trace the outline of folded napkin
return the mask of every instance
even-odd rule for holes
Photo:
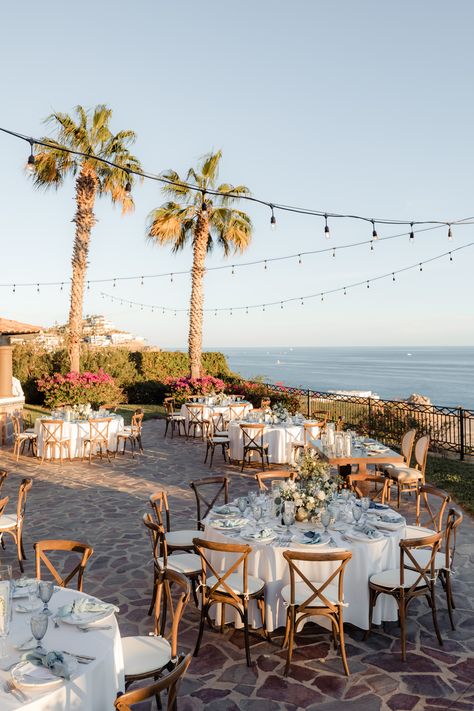
[[[380,504],[370,500],[369,509],[374,509],[385,510],[389,507],[388,506],[384,504]]]
[[[249,534],[249,538],[251,538],[256,540],[263,539],[267,539],[275,535],[273,529],[269,528],[264,528],[260,530],[250,533]]]
[[[54,651],[43,653],[36,650],[23,655],[23,660],[27,661],[38,667],[43,667],[47,669],[56,676],[70,680],[70,670],[63,654],[59,652]]]
[[[64,617],[68,617],[72,615],[78,615],[92,613],[106,613],[104,612],[114,613],[119,612],[119,608],[117,606],[110,604],[85,598],[75,599],[72,603],[65,605],[58,609],[56,616],[60,618]]]
[[[371,539],[374,538],[378,538],[380,534],[377,530],[371,527],[366,524],[361,524],[363,525],[358,525],[354,526],[354,530],[358,532],[364,533],[367,537]]]
[[[239,511],[239,509],[234,506],[230,506],[226,504],[227,505],[216,506],[213,508],[213,512],[218,514],[225,515],[229,515],[235,513]]]
[[[321,539],[321,536],[319,532],[312,531],[304,532],[304,536],[309,540],[304,540],[303,543],[308,544],[316,544],[320,543]]]
[[[241,526],[246,524],[248,519],[239,518],[234,519],[219,519],[212,521],[211,526],[218,528],[227,528],[231,529],[232,528]]]
[[[387,523],[400,523],[404,520],[403,519],[402,517],[395,514],[384,514],[379,517],[380,521]]]

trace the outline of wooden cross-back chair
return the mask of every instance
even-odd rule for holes
[[[188,580],[179,572],[169,569],[158,568],[156,572],[157,578],[154,607],[153,632],[149,635],[123,637],[122,644],[124,663],[125,687],[126,691],[133,682],[151,678],[157,679],[165,669],[173,668],[177,664],[178,654],[178,641],[179,627],[183,613],[190,596],[190,588]]]
[[[269,459],[268,454],[269,444],[264,442],[264,435],[265,425],[258,423],[242,423],[240,426],[243,438],[243,453],[241,471],[243,471],[246,461],[247,456],[249,465],[251,461],[251,456],[253,452],[258,453],[261,459],[262,470],[265,470],[265,459],[268,467],[269,465]]]
[[[17,554],[19,566],[22,573],[24,572],[23,560],[26,560],[22,537],[23,528],[26,512],[27,495],[32,486],[33,481],[29,478],[24,478],[20,484],[18,494],[16,515],[4,514],[3,510],[0,511],[0,531],[2,548],[5,548],[4,534],[8,534],[12,536],[17,547]],[[8,498],[2,500],[3,508],[5,508]]]
[[[154,521],[150,514],[144,514],[143,518],[143,522],[149,533],[151,538],[153,557],[155,566],[153,588],[150,607],[148,612],[149,616],[153,610],[159,577],[159,572],[168,569],[178,572],[190,580],[196,605],[197,603],[196,583],[197,583],[201,573],[201,562],[199,556],[192,552],[186,552],[175,555],[171,555],[168,547],[165,530],[164,526]]]
[[[248,604],[250,600],[255,600],[259,608],[262,618],[262,626],[265,631],[265,618],[264,581],[257,577],[248,575],[248,557],[252,549],[250,545],[221,543],[195,538],[194,543],[195,547],[201,558],[202,575],[201,582],[201,614],[199,631],[195,649],[194,656],[198,655],[203,635],[205,620],[210,622],[209,613],[212,606],[221,603],[221,631],[223,631],[225,622],[225,608],[227,604],[237,611],[243,624],[247,666],[251,666],[249,635]],[[224,570],[217,571],[211,560],[213,552],[224,553],[227,566]]]
[[[110,464],[109,447],[109,430],[112,417],[107,417],[103,418],[89,418],[89,436],[83,439],[82,446],[81,461],[83,461],[87,446],[89,449],[89,463],[92,464],[93,449],[98,448],[101,460],[103,457],[103,453],[105,453]]]
[[[190,482],[190,486],[194,493],[196,499],[198,528],[204,531],[204,526],[203,521],[207,516],[220,497],[224,496],[224,503],[228,504],[229,488],[229,481],[227,477],[223,476],[215,476],[192,481]]]
[[[93,548],[87,544],[78,541],[68,540],[56,540],[52,539],[39,541],[34,544],[36,568],[36,578],[41,580],[41,564],[43,563],[52,575],[57,584],[62,587],[68,587],[73,578],[77,575],[77,590],[82,592],[84,573],[87,563],[93,552]],[[72,570],[65,574],[60,574],[49,558],[47,552],[77,553],[80,557],[79,561]]]
[[[401,497],[401,492],[416,492],[420,483],[425,485],[425,473],[430,440],[428,435],[424,435],[418,439],[414,447],[415,459],[415,466],[403,465],[395,465],[385,468],[385,473],[388,477],[397,487],[397,506],[400,507]]]
[[[163,402],[166,414],[166,423],[164,436],[166,437],[169,428],[171,425],[171,438],[173,438],[176,427],[179,436],[181,433],[181,426],[183,429],[184,434],[186,434],[185,420],[185,416],[174,412],[175,401],[175,397],[166,397]]]
[[[0,492],[8,476],[8,472],[6,470],[2,469],[0,469]]]
[[[293,551],[285,550],[283,555],[289,565],[290,583],[282,589],[281,594],[288,607],[284,642],[282,646],[288,645],[287,660],[284,673],[286,677],[290,669],[295,637],[299,624],[306,619],[316,615],[323,616],[331,622],[334,642],[336,649],[338,637],[345,675],[349,675],[345,648],[343,622],[343,581],[345,568],[352,556],[351,551],[324,552],[320,553]],[[312,581],[301,569],[300,564],[322,563],[335,562],[335,569],[323,581]]]
[[[186,655],[182,654],[176,659],[176,665],[172,671],[150,685],[118,694],[114,705],[116,711],[133,711],[132,707],[136,704],[143,702],[154,697],[158,701],[161,693],[167,690],[167,711],[177,711],[177,704],[179,685],[192,659],[191,654]]]
[[[228,405],[228,413],[227,417],[229,421],[242,419],[244,417],[246,409],[246,405],[242,403],[236,403]]]
[[[274,470],[266,472],[256,472],[255,477],[260,491],[265,492],[269,490],[269,488],[265,482],[275,480],[285,480],[289,479],[293,480],[296,476],[296,472],[291,471],[287,470]]]
[[[142,428],[144,415],[143,410],[139,409],[133,413],[130,426],[126,427],[117,434],[117,440],[116,451],[119,450],[120,441],[123,440],[123,447],[122,454],[125,455],[126,443],[129,441],[130,445],[133,459],[134,458],[135,446],[138,446],[140,453],[144,453],[142,441]]]
[[[307,449],[313,439],[317,439],[323,425],[322,421],[315,421],[311,422],[307,422],[303,423],[303,441],[292,442],[292,448],[295,455],[299,454],[301,450]]]
[[[379,474],[350,474],[347,478],[348,487],[356,494],[358,498],[368,497],[375,502],[379,501],[381,504],[385,504],[385,500],[387,496],[389,486],[389,482],[387,478]],[[370,484],[374,484],[374,488],[370,489]]]
[[[61,465],[63,461],[63,449],[66,448],[69,460],[71,460],[71,443],[69,438],[63,436],[63,429],[64,421],[51,419],[47,420],[41,420],[42,444],[42,457],[41,462],[42,464],[49,450],[50,454],[50,458],[54,459],[56,449],[59,449],[59,456]]]
[[[202,404],[192,404],[188,403],[186,406],[188,413],[187,438],[188,439],[193,429],[193,437],[196,437],[196,431],[199,430],[201,439],[204,439],[205,433],[210,429],[210,420],[204,417],[204,413],[206,406]]]
[[[13,415],[12,420],[14,432],[14,441],[13,456],[16,456],[16,460],[18,461],[20,456],[24,451],[26,444],[29,450],[27,451],[36,456],[37,451],[37,434],[32,430],[24,430],[22,426],[22,421],[21,417],[17,415]]]
[[[443,516],[447,505],[451,499],[450,495],[446,492],[431,485],[425,484],[420,484],[417,490],[416,503],[416,526],[421,526],[429,528],[433,528],[435,532],[441,531],[443,526]]]
[[[373,610],[380,594],[384,594],[392,596],[398,604],[401,641],[401,650],[402,660],[406,661],[406,631],[407,609],[411,601],[416,597],[425,597],[431,609],[434,628],[439,644],[443,645],[437,619],[435,590],[436,574],[436,555],[439,550],[443,536],[443,532],[424,537],[411,539],[404,539],[399,542],[400,551],[399,568],[391,569],[372,575],[369,581],[369,626],[365,636],[367,637],[372,628],[372,622]],[[418,560],[417,550],[421,548],[427,549],[428,553],[424,560]]]
[[[195,536],[199,535],[201,529],[182,529],[172,530],[171,521],[171,515],[166,491],[162,490],[152,494],[149,498],[150,504],[154,514],[156,522],[164,528],[165,532],[168,551],[172,553],[176,551],[192,552],[194,549],[193,540]]]

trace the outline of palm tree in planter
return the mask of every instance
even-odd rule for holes
[[[55,138],[43,138],[48,146],[38,146],[33,165],[29,165],[35,186],[39,188],[59,188],[68,176],[75,176],[75,190],[76,210],[73,220],[75,224],[75,235],[72,259],[72,270],[68,332],[68,348],[71,371],[80,371],[80,346],[82,334],[82,317],[85,277],[87,269],[91,232],[96,220],[93,212],[96,199],[107,194],[113,203],[122,205],[122,215],[134,209],[131,192],[135,177],[127,171],[137,171],[141,169],[138,159],[128,150],[135,141],[136,135],[132,130],[126,130],[113,134],[109,126],[113,111],[105,105],[98,105],[90,113],[81,106],[76,106],[74,118],[65,113],[53,113],[45,121],[54,127]],[[94,155],[120,166],[109,165],[95,160]],[[65,148],[85,154],[80,156],[65,152],[60,149]]]
[[[248,215],[232,206],[239,197],[250,194],[247,186],[226,184],[217,184],[222,151],[204,156],[197,169],[189,168],[184,182],[174,170],[165,171],[162,176],[173,183],[162,187],[163,193],[173,199],[150,213],[147,232],[149,238],[161,245],[170,244],[174,253],[180,251],[186,244],[191,243],[193,248],[193,263],[191,275],[191,291],[188,347],[191,378],[199,378],[202,373],[201,357],[202,345],[203,305],[204,300],[203,285],[206,255],[216,243],[223,249],[225,257],[232,253],[242,252],[249,246],[252,235],[252,224]],[[198,191],[189,188],[183,183],[190,183],[199,187]],[[209,190],[215,191],[217,195],[209,194]]]

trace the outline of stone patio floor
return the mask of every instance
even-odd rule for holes
[[[404,711],[429,711],[474,709],[474,523],[466,514],[457,545],[456,575],[453,582],[457,631],[451,631],[442,592],[438,596],[439,618],[445,645],[439,647],[434,636],[429,608],[416,600],[410,612],[408,629],[409,649],[408,662],[400,662],[397,625],[393,623],[375,631],[364,643],[362,630],[346,625],[346,644],[351,677],[343,676],[341,660],[329,644],[328,632],[315,625],[307,625],[298,641],[289,678],[282,676],[285,654],[280,651],[281,634],[273,634],[275,644],[252,639],[252,669],[245,665],[242,634],[229,627],[224,635],[206,629],[199,657],[194,657],[180,692],[179,711],[233,711],[314,710],[323,711]],[[151,619],[147,614],[152,584],[151,548],[140,519],[149,510],[148,495],[163,487],[169,492],[173,528],[188,527],[195,521],[195,500],[187,482],[210,474],[204,462],[204,443],[194,440],[163,438],[164,422],[152,419],[144,427],[145,455],[135,458],[118,456],[111,464],[95,460],[93,465],[74,463],[39,465],[33,458],[23,457],[17,464],[7,449],[0,450],[0,467],[10,472],[2,494],[11,495],[8,511],[13,512],[20,478],[29,475],[34,481],[28,502],[24,535],[27,575],[34,572],[32,544],[42,538],[67,538],[84,540],[95,548],[85,576],[85,591],[120,606],[119,623],[123,636],[151,631]],[[223,464],[218,451],[212,472],[229,475],[231,497],[246,492],[253,483],[253,472],[240,473],[237,467]],[[181,626],[181,648],[192,652],[198,627],[198,612],[190,601]],[[1,562],[12,562],[18,572],[13,545],[8,541]]]

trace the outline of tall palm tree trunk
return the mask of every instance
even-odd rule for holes
[[[87,268],[90,238],[91,230],[95,223],[95,219],[93,211],[97,186],[97,178],[92,167],[84,164],[76,181],[76,201],[77,209],[73,221],[76,225],[74,245],[72,259],[72,272],[68,332],[68,349],[71,371],[80,372],[80,347],[82,334],[84,285]]]
[[[203,281],[205,270],[205,259],[207,251],[209,226],[207,213],[200,212],[197,217],[193,250],[192,285],[191,292],[190,315],[189,327],[188,348],[190,367],[190,374],[192,378],[197,378],[201,377],[202,371],[201,365],[202,343],[203,313],[203,303],[204,299],[203,290]]]

